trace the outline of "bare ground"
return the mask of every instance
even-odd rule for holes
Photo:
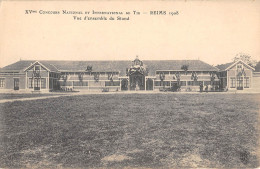
[[[45,168],[62,167],[112,168],[132,167],[153,168],[175,168],[194,167],[235,168],[239,167],[254,168],[259,166],[257,151],[259,151],[259,107],[260,94],[161,94],[125,94],[115,95],[111,94],[101,95],[83,95],[54,98],[44,100],[18,101],[0,104],[0,167],[12,167]]]

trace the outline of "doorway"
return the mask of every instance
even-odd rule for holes
[[[121,82],[121,90],[124,91],[128,90],[128,80],[127,79],[123,79]]]
[[[19,78],[14,78],[14,90],[19,90]]]
[[[237,90],[243,90],[243,78],[239,76],[237,78]]]
[[[40,78],[35,78],[34,81],[34,90],[37,90],[35,91],[40,90]]]
[[[134,72],[131,76],[130,74],[130,90],[144,90],[145,88],[145,76],[142,74],[138,72],[135,73]]]
[[[153,90],[153,80],[151,79],[147,79],[146,84],[146,90]]]

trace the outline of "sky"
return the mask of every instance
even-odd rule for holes
[[[234,57],[239,53],[246,53],[256,60],[260,60],[260,1],[190,1],[185,1],[101,1],[97,2],[91,1],[20,1],[2,1],[0,7],[0,67],[22,60],[134,60],[138,54],[140,60],[154,60],[199,59],[213,65],[231,62]],[[60,11],[64,10],[73,11],[115,11],[130,12],[130,16],[124,14],[124,18],[129,16],[130,21],[101,21],[73,20],[74,15],[34,14],[25,14],[25,10],[29,10]],[[150,15],[150,11],[159,11],[174,12],[178,11],[179,15]],[[141,11],[140,15],[134,15],[132,11]],[[90,16],[84,14],[80,17]],[[119,15],[112,15],[116,17]]]

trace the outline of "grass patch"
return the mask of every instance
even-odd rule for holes
[[[61,167],[148,167],[156,168],[163,167],[177,168],[182,167],[207,167],[224,168],[251,167],[256,168],[259,164],[257,154],[259,131],[259,94],[122,94],[118,95],[108,94],[106,95],[90,95],[72,96],[42,100],[25,101],[0,104],[0,167],[40,167],[44,168]]]

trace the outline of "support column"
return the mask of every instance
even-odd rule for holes
[[[244,91],[244,76],[242,76],[242,85]]]
[[[128,89],[130,92],[130,78],[129,76],[128,83]]]
[[[155,84],[154,86],[155,82],[154,84],[154,78],[153,80],[153,90],[154,92]]]
[[[32,77],[32,85],[34,91],[34,87],[35,79],[36,78]]]
[[[145,84],[144,82],[145,88],[145,92],[146,90],[146,76],[145,79]]]
[[[120,87],[119,91],[121,91],[121,83],[122,79],[118,81],[120,81]]]
[[[48,71],[48,76],[46,82],[46,87],[49,91],[49,73]]]
[[[41,78],[39,78],[40,83],[39,84],[39,88],[41,91]]]
[[[28,81],[27,83],[28,79],[27,78],[27,70],[26,72],[25,85],[25,89],[29,88],[27,86]]]

